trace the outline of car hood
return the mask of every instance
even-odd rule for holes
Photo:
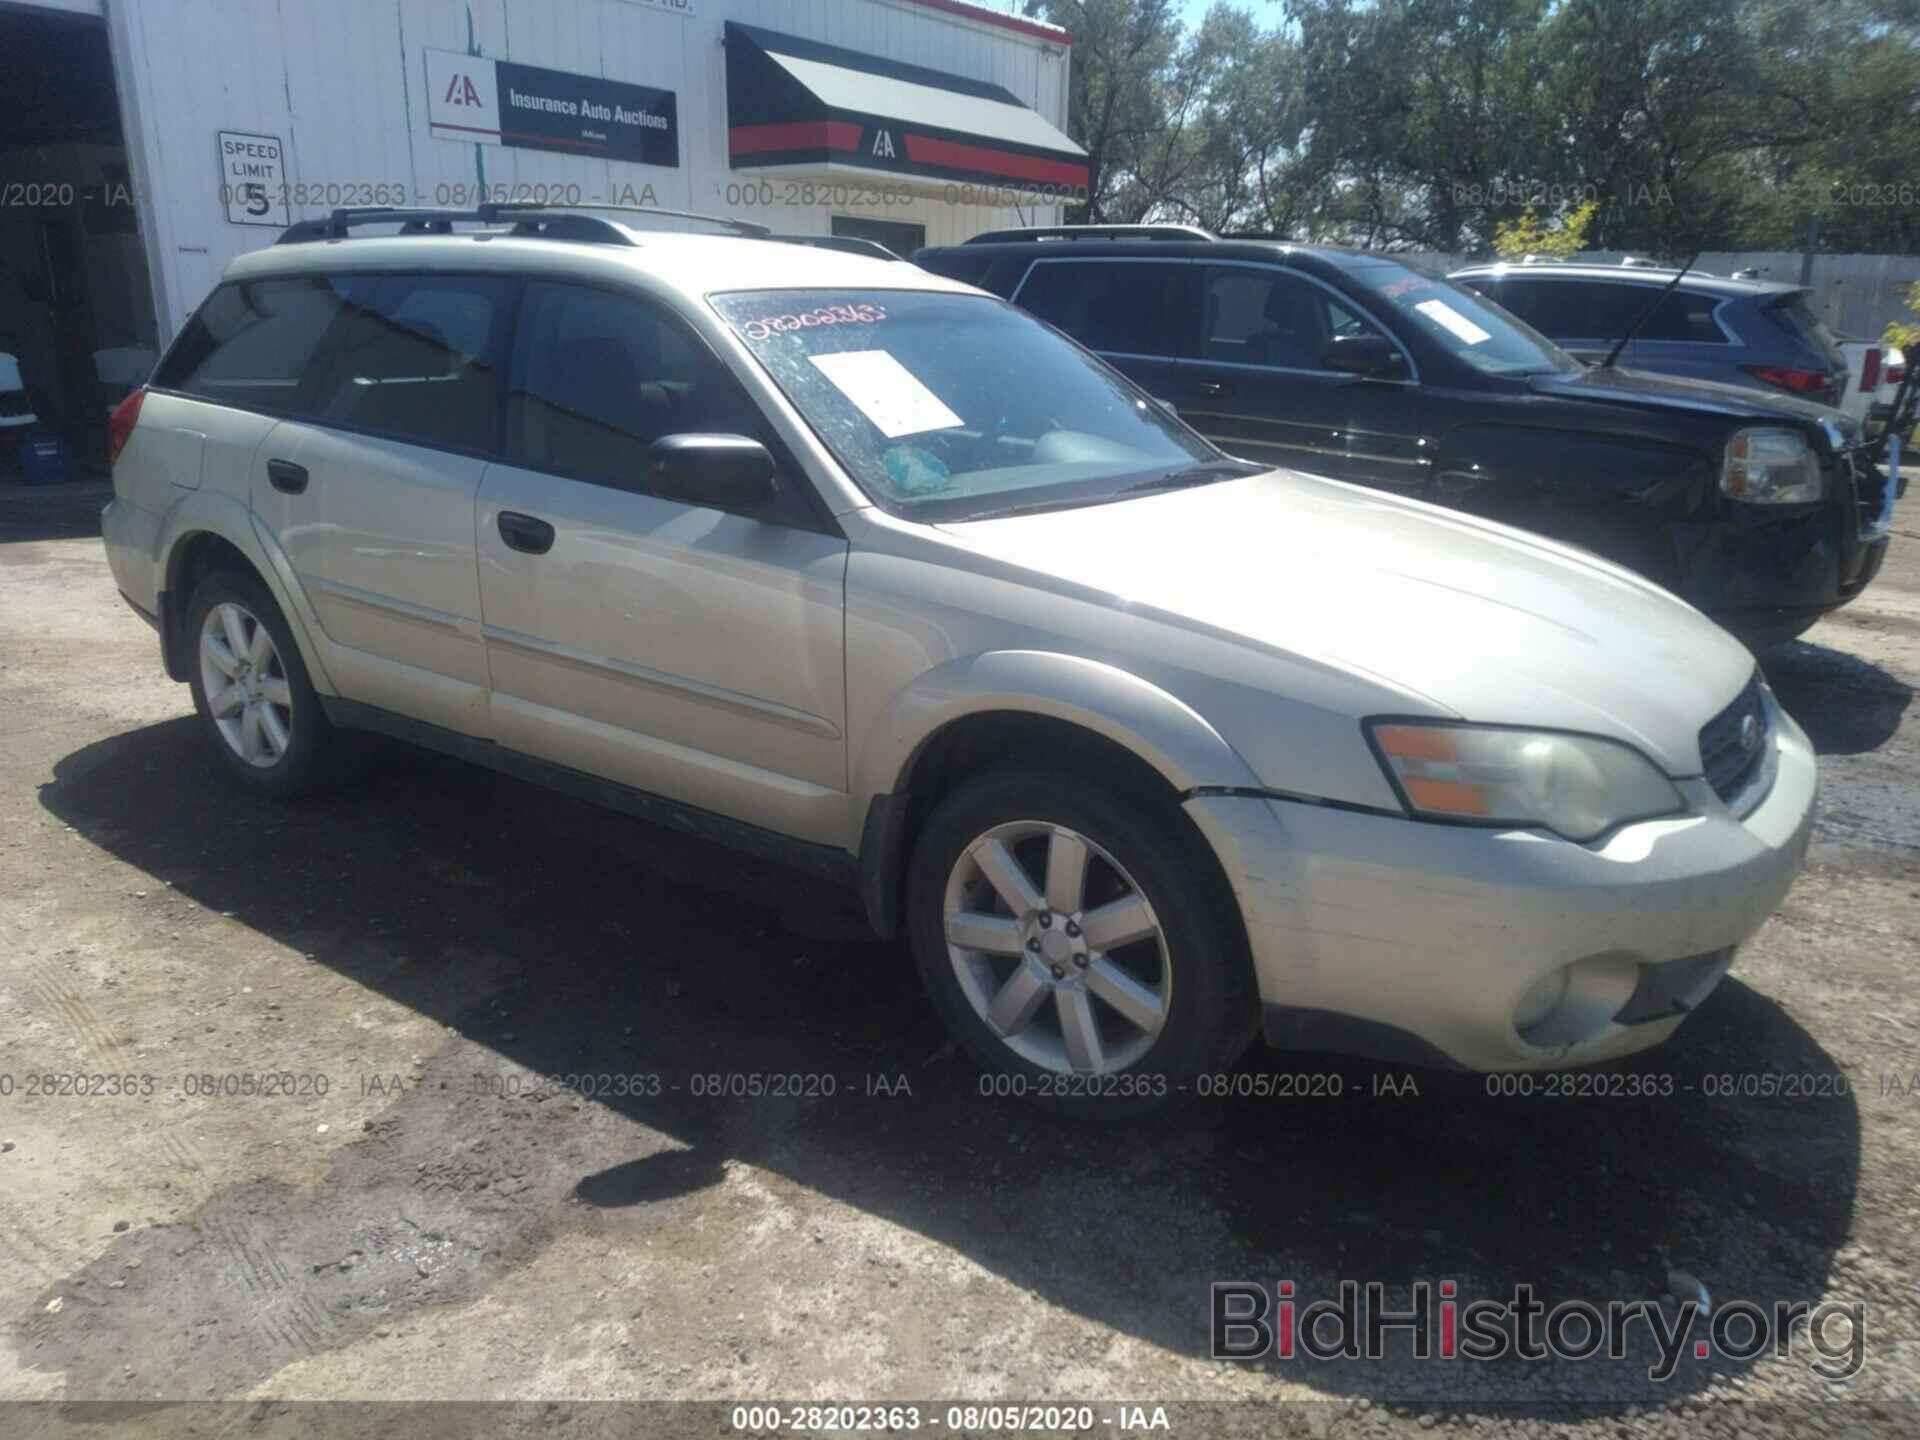
[[[1365,681],[1404,711],[1434,711],[1474,721],[1556,728],[1605,735],[1637,746],[1672,776],[1697,775],[1699,726],[1733,699],[1753,674],[1754,660],[1740,643],[1671,593],[1596,556],[1508,527],[1360,487],[1285,471],[1072,509],[949,524],[942,531],[983,558],[1021,567],[1025,584],[1091,593],[1101,604],[1235,640],[1255,651],[1331,665]],[[1180,656],[1156,654],[1142,661],[1179,663]]]
[[[1683,409],[1760,422],[1789,420],[1817,426],[1822,422],[1839,427],[1845,435],[1854,423],[1842,412],[1812,401],[1737,385],[1620,368],[1594,366],[1571,372],[1530,376],[1529,385],[1535,392],[1599,403],[1646,409]]]

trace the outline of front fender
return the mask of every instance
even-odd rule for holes
[[[1124,747],[1151,766],[1181,793],[1203,786],[1257,787],[1260,783],[1249,766],[1209,722],[1184,701],[1128,672],[1098,661],[1062,653],[1030,650],[1002,650],[951,659],[921,674],[894,696],[867,734],[853,765],[854,815],[865,814],[873,796],[897,792],[926,743],[944,727],[968,715],[992,712],[1024,713],[1074,723]]]

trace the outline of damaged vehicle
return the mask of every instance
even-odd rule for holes
[[[1672,594],[1585,551],[1415,500],[1229,458],[1101,360],[1005,301],[894,259],[757,237],[662,234],[573,212],[342,213],[237,260],[112,426],[115,496],[102,527],[120,592],[157,629],[166,672],[190,687],[207,753],[236,786],[290,797],[329,777],[351,730],[376,731],[786,863],[856,890],[876,931],[905,938],[935,1006],[998,1093],[1150,1110],[1193,1095],[1263,1032],[1272,1043],[1491,1070],[1545,1069],[1612,1059],[1663,1041],[1706,998],[1794,880],[1812,827],[1816,759],[1738,642]]]
[[[1791,395],[1617,368],[1618,353],[1589,367],[1474,290],[1386,255],[1259,240],[1225,240],[1184,226],[1008,230],[916,254],[917,264],[1002,294],[1097,352],[1227,452],[1427,500],[1585,547],[1645,575],[1706,612],[1756,648],[1793,637],[1867,587],[1884,559],[1895,493],[1851,417]]]

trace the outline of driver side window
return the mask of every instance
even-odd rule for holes
[[[731,374],[676,320],[646,301],[600,289],[538,281],[526,287],[514,350],[506,412],[506,452],[515,465],[625,489],[644,489],[649,444],[664,435],[693,432],[743,434],[771,445],[773,439],[759,411]]]

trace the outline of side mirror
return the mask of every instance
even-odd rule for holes
[[[648,489],[658,496],[716,508],[747,508],[774,500],[776,464],[764,444],[743,435],[686,433],[662,436],[648,447]]]
[[[1366,378],[1404,378],[1404,367],[1399,349],[1387,337],[1376,334],[1333,337],[1321,353],[1321,364],[1325,369]]]

